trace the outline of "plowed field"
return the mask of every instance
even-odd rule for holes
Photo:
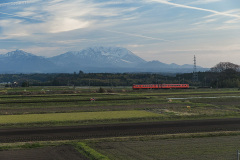
[[[64,145],[60,146],[50,147],[41,148],[29,149],[19,150],[1,151],[0,154],[0,158],[3,160],[88,160],[88,159],[79,153],[73,146],[69,145]]]
[[[207,132],[218,131],[233,131],[240,130],[240,121],[239,117],[234,119],[222,119],[204,120],[182,121],[173,121],[141,123],[114,124],[98,125],[79,126],[67,127],[55,127],[33,128],[9,129],[1,129],[0,134],[0,141],[3,143],[14,142],[37,141],[45,141],[79,139],[99,138],[104,137],[114,137],[129,136],[152,135],[166,134],[185,133]]]

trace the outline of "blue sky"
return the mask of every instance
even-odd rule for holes
[[[0,0],[0,54],[19,49],[41,56],[50,57],[64,53],[68,51],[76,51],[93,46],[115,46],[127,48],[135,54],[148,61],[153,60],[158,60],[165,63],[192,64],[194,54],[197,58],[197,65],[205,67],[211,67],[220,62],[230,62],[240,64],[239,60],[240,50],[240,0],[24,0],[20,1],[12,0]]]

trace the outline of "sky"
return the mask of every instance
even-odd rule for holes
[[[4,54],[10,51],[20,49],[39,56],[50,57],[62,54],[68,51],[79,51],[88,47],[101,46],[121,47],[126,48],[138,56],[147,61],[157,60],[164,63],[175,63],[180,65],[187,64],[193,64],[194,54],[197,60],[197,65],[204,67],[212,67],[220,62],[231,62],[240,65],[240,0],[17,0],[0,0],[0,54]]]

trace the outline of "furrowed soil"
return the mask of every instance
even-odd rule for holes
[[[4,151],[0,151],[0,159],[3,160],[89,160],[89,159],[79,153],[73,146],[69,145],[63,145],[59,146],[47,147],[42,148],[26,149],[10,150]]]
[[[68,140],[79,139],[103,138],[110,137],[138,136],[149,135],[173,134],[180,133],[194,133],[203,132],[226,131],[240,131],[240,121],[239,117],[234,119],[229,119],[195,120],[172,121],[152,122],[139,123],[113,124],[91,125],[84,126],[56,127],[28,128],[10,129],[0,129],[0,142],[5,143],[17,142],[40,141]]]
[[[143,141],[107,142],[98,142],[90,145],[94,148],[99,152],[107,156],[111,159],[118,160],[124,160],[128,159],[135,160],[212,160],[210,159],[217,160],[233,160],[237,159],[237,149],[239,149],[239,140],[240,136],[230,136],[226,137],[215,137],[193,138],[167,139]]]
[[[4,143],[15,142],[47,141],[62,140],[69,140],[74,139],[79,140],[97,138],[122,137],[129,136],[159,135],[164,134],[189,133],[224,131],[240,131],[240,119],[214,119],[212,120],[177,121],[144,123],[124,124],[93,125],[87,126],[63,127],[26,128],[16,129],[0,129],[0,142]],[[211,159],[226,160],[224,159],[233,160],[236,158],[236,151],[239,147],[239,140],[240,136],[229,136],[227,137],[215,137],[193,138],[165,139],[158,140],[140,141],[112,142],[97,142],[93,147],[99,152],[107,156],[111,159],[118,160],[124,160],[128,159],[135,160],[152,160],[156,159],[163,160],[206,160]],[[63,146],[49,147],[41,148],[0,151],[0,159],[9,160],[50,160],[57,159],[61,160],[76,159],[85,160],[85,158],[70,145],[65,145]]]

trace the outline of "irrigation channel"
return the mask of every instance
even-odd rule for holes
[[[173,121],[169,121],[142,123],[134,123],[116,124],[92,125],[84,126],[52,127],[30,128],[8,129],[0,129],[0,142],[3,143],[17,142],[38,141],[46,141],[63,140],[86,139],[94,138],[117,137],[131,136],[154,135],[168,134],[185,133],[207,132],[222,131],[235,131],[240,130],[240,118],[234,118],[230,119],[222,119],[200,120],[195,120]]]

